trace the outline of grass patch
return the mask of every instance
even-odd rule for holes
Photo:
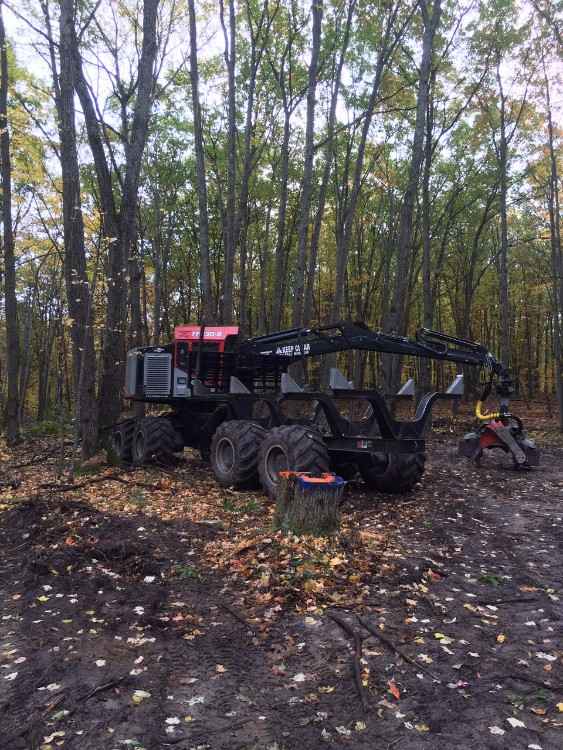
[[[185,579],[189,578],[199,580],[203,578],[195,566],[178,564],[173,567],[173,572],[174,576],[181,579]]]
[[[499,577],[493,574],[487,574],[480,576],[479,581],[486,584],[490,585],[497,586],[501,585],[502,581]]]

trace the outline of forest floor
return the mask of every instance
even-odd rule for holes
[[[271,531],[272,506],[258,493],[221,490],[197,455],[187,451],[177,470],[121,470],[94,459],[77,477],[74,487],[56,482],[57,450],[52,440],[31,440],[12,453],[0,448],[0,750],[140,750],[181,749],[307,750],[326,747],[395,750],[562,749],[563,741],[563,444],[548,420],[538,420],[542,465],[531,473],[514,473],[492,455],[479,470],[453,456],[456,437],[445,429],[430,437],[427,470],[418,491],[402,498],[365,493],[360,483],[348,485],[339,540],[284,537]]]

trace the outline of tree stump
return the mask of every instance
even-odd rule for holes
[[[340,527],[340,508],[345,482],[342,478],[332,474],[327,474],[317,477],[305,473],[285,471],[279,474],[274,521],[275,528],[298,535],[326,536],[337,532]]]

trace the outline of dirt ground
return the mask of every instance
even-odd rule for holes
[[[402,498],[365,493],[360,482],[349,484],[343,511],[343,532],[338,540],[283,537],[271,531],[272,508],[259,493],[220,490],[197,455],[188,453],[174,472],[155,468],[126,472],[94,462],[76,480],[76,487],[54,486],[57,457],[51,442],[38,440],[3,458],[4,487],[0,491],[0,749],[153,750],[175,747],[184,750],[305,750],[324,747],[410,750],[563,749],[563,448],[543,435],[541,468],[529,473],[514,473],[491,456],[479,470],[452,456],[455,437],[441,433],[430,439],[427,469],[418,491]]]

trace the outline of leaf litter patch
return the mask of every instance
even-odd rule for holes
[[[520,476],[489,466],[480,471],[452,461],[437,439],[421,489],[402,499],[381,496],[376,501],[352,482],[344,511],[343,534],[337,540],[285,537],[271,533],[271,511],[259,494],[220,491],[197,459],[189,457],[172,477],[155,469],[135,473],[130,485],[100,482],[67,495],[52,493],[9,507],[0,518],[2,612],[0,622],[0,699],[5,741],[10,748],[187,748],[288,750],[300,747],[385,747],[449,749],[455,746],[559,749],[563,730],[563,689],[561,635],[563,455],[557,446],[547,452],[545,464],[539,471]],[[19,492],[24,495],[38,478],[33,467],[26,471]],[[139,494],[139,484],[158,488]]]

